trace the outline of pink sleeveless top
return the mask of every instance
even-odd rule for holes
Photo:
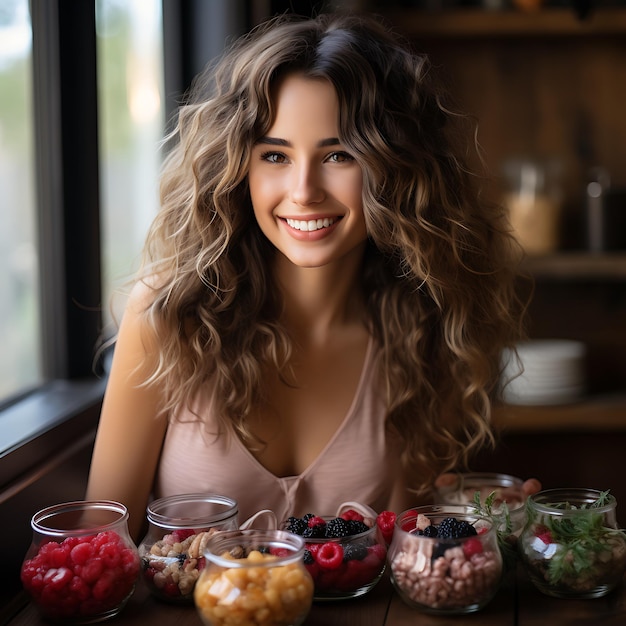
[[[301,516],[308,512],[323,515],[334,515],[342,502],[355,501],[368,505],[378,512],[387,509],[392,489],[400,474],[399,458],[400,441],[385,432],[385,404],[381,393],[377,393],[378,385],[374,340],[370,340],[361,376],[353,402],[341,425],[316,459],[300,475],[279,477],[268,471],[250,452],[237,435],[216,436],[215,416],[210,403],[200,420],[193,412],[187,411],[169,425],[165,438],[154,490],[155,497],[196,492],[213,493],[231,497],[238,502],[240,523],[261,509],[272,509],[279,522],[291,515]]]

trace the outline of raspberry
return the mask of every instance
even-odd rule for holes
[[[167,581],[163,588],[163,592],[166,596],[174,598],[182,594],[181,593],[179,587],[177,583],[172,581]]]
[[[109,542],[101,547],[99,551],[99,556],[101,557],[105,567],[110,568],[115,568],[120,564],[121,560],[121,555],[118,543]]]
[[[83,565],[93,556],[94,550],[91,544],[86,542],[81,543],[73,547],[70,553],[70,557],[74,564]]]
[[[322,545],[317,552],[316,559],[321,568],[333,570],[339,568],[343,562],[344,552],[343,548],[339,543],[327,542]]]
[[[481,542],[479,539],[472,537],[467,540],[463,545],[463,551],[466,558],[470,559],[473,555],[483,553],[483,547]]]
[[[81,577],[87,584],[91,585],[96,582],[101,575],[104,570],[104,565],[103,561],[99,557],[95,557],[85,564],[81,571]]]
[[[92,589],[92,594],[95,599],[100,600],[105,600],[113,594],[115,588],[116,578],[116,571],[107,568],[93,586]]]
[[[289,549],[285,548],[275,547],[271,547],[269,551],[270,553],[271,554],[280,558],[289,556],[292,552]]]
[[[185,539],[197,533],[192,529],[175,529],[171,534],[177,543],[182,543]]]
[[[383,563],[386,560],[387,552],[386,548],[380,544],[375,544],[368,547],[368,551],[369,555],[373,555],[377,558],[379,562]]]
[[[363,522],[364,518],[361,514],[356,511],[352,509],[348,509],[340,516],[347,521],[352,521]]]
[[[385,541],[388,545],[391,543],[393,537],[394,527],[396,519],[396,513],[389,511],[384,511],[379,513],[376,519],[376,522],[382,534]]]
[[[539,538],[543,543],[547,545],[553,542],[552,535],[551,531],[547,527],[540,525],[538,525],[535,530],[535,536]]]
[[[306,549],[310,552],[313,557],[315,558],[322,544],[318,543],[307,543],[306,545]]]
[[[317,526],[322,526],[325,530],[326,526],[326,522],[322,517],[318,516],[314,516],[310,518],[309,518],[307,522],[307,526],[310,528],[313,528]]]
[[[73,576],[72,571],[66,567],[54,568],[49,569],[44,576],[43,580],[45,585],[54,590],[61,590],[72,580]]]

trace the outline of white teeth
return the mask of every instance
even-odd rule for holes
[[[296,220],[287,218],[286,221],[290,227],[294,228],[301,231],[307,231],[309,232],[318,230],[322,228],[326,228],[335,223],[335,218],[328,218],[313,220]]]

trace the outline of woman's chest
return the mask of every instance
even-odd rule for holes
[[[262,449],[250,450],[260,463],[277,476],[299,475],[321,455],[351,415],[361,398],[364,378],[367,373],[369,364],[369,340],[364,340],[298,354],[289,377],[282,378],[276,374],[268,375],[266,388],[267,406],[253,417],[251,424],[252,431],[263,443]]]

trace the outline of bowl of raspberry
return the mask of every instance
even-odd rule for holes
[[[398,515],[388,556],[392,584],[405,603],[426,613],[437,614],[462,614],[475,612],[483,608],[492,599],[499,587],[502,577],[503,565],[502,558],[498,545],[496,528],[490,520],[471,513],[467,506],[441,505],[431,505],[408,510]]]
[[[190,493],[166,497],[153,501],[147,508],[148,532],[139,545],[139,550],[143,579],[150,591],[157,599],[169,602],[193,604],[193,594],[195,585],[206,563],[204,551],[210,538],[217,532],[234,530],[238,529],[238,506],[236,501],[228,497],[215,494]]]
[[[134,591],[140,568],[138,551],[129,534],[127,509],[122,504],[111,501],[76,501],[56,505],[40,510],[31,519],[33,538],[21,568],[21,580],[25,590],[46,621],[67,625],[94,623],[114,617],[121,611]]]
[[[385,571],[387,550],[383,536],[375,517],[367,517],[351,508],[336,516],[324,516],[308,513],[301,517],[290,517],[283,523],[283,529],[300,536],[305,540],[304,563],[314,582],[314,601],[328,601],[348,599],[367,594],[378,582]]]

